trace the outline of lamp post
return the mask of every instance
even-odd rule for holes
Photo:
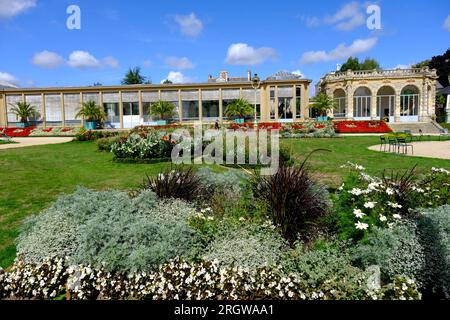
[[[255,94],[255,98],[254,103],[255,104],[254,109],[255,107],[254,114],[254,123],[255,129],[258,129],[257,124],[258,126],[257,119],[257,91],[260,87],[261,83],[260,79],[256,73],[255,73],[253,78],[252,79],[252,86],[254,90]]]

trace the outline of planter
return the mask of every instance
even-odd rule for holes
[[[326,116],[319,116],[318,118],[317,116],[317,121],[321,122],[325,122],[328,121],[328,117]]]
[[[85,126],[84,124],[85,129],[90,130],[94,130],[98,128],[99,126],[99,122],[97,121],[85,121]]]
[[[17,123],[16,126],[18,128],[23,128],[30,127],[30,124],[29,123],[25,123],[19,122],[21,123]]]
[[[156,122],[157,126],[163,126],[167,125],[167,121],[165,120],[159,120],[157,121]]]
[[[235,122],[237,124],[244,124],[245,123],[245,119],[241,119],[243,118],[239,119],[235,119],[234,123]]]

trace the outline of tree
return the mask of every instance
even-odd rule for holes
[[[380,64],[376,60],[371,58],[367,58],[361,63],[360,63],[358,58],[349,57],[347,61],[343,64],[340,70],[342,72],[344,72],[348,70],[358,71],[359,70],[369,70],[380,69]]]
[[[96,82],[92,85],[95,87],[101,86],[103,85],[99,82]]]
[[[358,58],[349,57],[347,61],[343,64],[340,70],[342,72],[344,72],[348,70],[360,70],[359,67],[360,66]]]
[[[239,119],[245,118],[245,116],[252,116],[254,111],[252,106],[244,99],[236,99],[228,105],[226,109],[225,114],[227,117],[231,118],[235,117]]]
[[[122,81],[122,84],[124,85],[143,84],[145,81],[146,79],[147,78],[142,75],[141,76],[141,71],[140,67],[136,67],[134,68],[129,70]]]
[[[324,116],[326,116],[328,112],[329,111],[333,110],[336,104],[335,100],[333,98],[322,92],[323,93],[319,93],[313,100],[313,104],[309,107],[315,109],[316,109],[319,115]]]
[[[446,87],[450,85],[449,77],[450,75],[450,47],[444,54],[432,57],[431,60],[425,60],[412,66],[415,68],[419,68],[428,67],[431,69],[437,69],[438,80],[442,86]]]
[[[90,122],[95,121],[102,121],[106,119],[106,115],[102,107],[98,105],[93,101],[88,101],[83,103],[80,109],[76,115],[76,118],[84,117],[84,119]]]
[[[160,116],[161,119],[164,120],[166,116],[169,116],[173,115],[174,111],[177,107],[172,103],[160,100],[160,101],[154,103],[150,105],[150,108],[149,113],[152,115],[156,116]]]
[[[163,84],[173,84],[173,82],[167,79],[163,81]]]
[[[20,117],[20,122],[25,124],[28,123],[29,118],[38,114],[35,107],[30,105],[30,104],[23,102],[18,102],[11,108],[11,112],[15,114],[19,119]]]

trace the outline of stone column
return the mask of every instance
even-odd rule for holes
[[[138,92],[138,102],[139,118],[140,118],[139,123],[143,125],[144,123],[144,114],[143,109],[142,96],[142,92],[140,89]]]
[[[331,118],[335,117],[334,116],[334,109],[332,109],[327,111],[327,116]],[[333,93],[331,90],[326,90],[326,92],[327,96],[332,98],[334,102],[334,98]]]
[[[6,96],[0,94],[0,127],[6,128],[7,127],[6,114]]]
[[[121,129],[124,129],[123,109],[122,92],[123,91],[119,91],[118,95],[119,105],[120,124]]]
[[[421,95],[419,98],[419,102],[420,104],[418,107],[418,118],[420,122],[422,122],[429,121],[428,116],[429,105],[428,96],[428,88],[427,83],[424,79],[422,86]]]
[[[401,114],[401,96],[399,92],[396,92],[395,101],[394,122],[400,122]]]
[[[349,83],[346,87],[346,118],[349,119],[353,119],[354,117],[354,97],[353,86],[350,84]]]
[[[446,122],[449,123],[450,123],[450,93],[448,96],[447,94],[446,109],[446,115],[447,113]]]
[[[373,89],[371,89],[372,91],[371,101],[370,108],[370,115],[372,120],[379,120],[380,118],[381,117],[377,117],[378,102],[377,99],[377,91]]]
[[[61,91],[60,95],[61,109],[61,113],[62,127],[65,127],[66,123],[65,125],[65,104],[64,95]]]
[[[46,128],[46,109],[45,98],[45,94],[43,93],[41,93],[42,113],[43,111],[43,127]]]
[[[305,83],[302,88],[301,97],[302,95],[301,108],[301,114],[303,115],[303,119],[308,119],[309,117],[309,84],[307,84]]]
[[[203,122],[203,118],[202,101],[202,91],[200,88],[198,91],[198,100],[199,104],[198,102],[199,114],[199,119],[201,123]],[[241,90],[242,92],[242,89]]]

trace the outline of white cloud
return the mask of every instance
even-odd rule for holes
[[[169,66],[176,69],[183,70],[193,69],[194,67],[193,63],[186,57],[180,57],[182,58],[175,57],[171,56],[173,57],[168,57],[165,59],[165,63]]]
[[[311,51],[304,53],[300,61],[301,64],[307,64],[321,62],[326,62],[346,59],[351,56],[354,56],[366,52],[372,49],[377,43],[378,39],[376,38],[369,38],[367,39],[362,39],[356,40],[349,46],[344,45],[346,44],[341,44],[337,47],[329,52],[323,51]]]
[[[192,82],[192,79],[188,77],[186,77],[183,73],[175,71],[170,71],[166,79],[162,80],[161,83],[162,83],[166,80],[168,80],[175,84],[180,83],[188,83]]]
[[[450,32],[450,14],[446,19],[444,23],[444,29],[449,32]]]
[[[32,62],[34,65],[45,68],[55,68],[59,66],[64,63],[64,59],[59,55],[56,53],[45,50],[44,51],[36,53],[33,57]]]
[[[119,68],[119,63],[117,59],[111,56],[109,56],[102,59],[103,66],[110,67],[115,69]]]
[[[18,85],[19,81],[19,80],[10,74],[5,72],[0,72],[0,85],[7,86],[12,86],[16,87]]]
[[[99,60],[93,56],[88,52],[84,51],[74,51],[69,55],[68,65],[75,68],[95,68],[100,67],[101,64]]]
[[[304,77],[303,73],[299,70],[295,70],[291,72],[293,74],[299,76],[303,78]]]
[[[143,63],[144,66],[146,67],[150,67],[154,64],[153,63],[152,61],[148,59],[149,60],[145,60]]]
[[[0,0],[0,19],[3,18],[10,18],[20,14],[36,6],[37,4],[37,0]]]
[[[269,59],[275,58],[277,54],[275,49],[267,47],[254,48],[245,43],[237,43],[231,45],[228,49],[226,60],[226,63],[233,65],[257,65],[262,63]]]
[[[354,29],[366,23],[366,19],[363,11],[364,5],[361,4],[355,1],[346,4],[342,7],[335,13],[327,16],[323,18],[315,17],[306,17],[306,25],[310,27],[317,27],[321,25],[332,25],[339,30],[344,31],[349,31]]]
[[[196,37],[202,32],[203,28],[203,24],[201,20],[196,17],[195,13],[192,13],[188,15],[177,15],[174,17],[175,23],[177,23],[180,29],[181,33],[189,37],[193,37],[194,38]]]

